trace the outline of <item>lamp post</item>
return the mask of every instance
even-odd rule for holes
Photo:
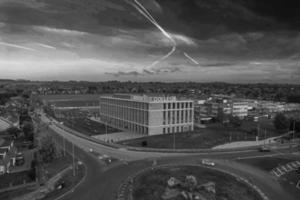
[[[77,175],[76,174],[76,173],[75,169],[76,171],[75,166],[75,156],[74,143],[72,143],[72,154],[73,160],[72,158],[73,162],[73,176]]]

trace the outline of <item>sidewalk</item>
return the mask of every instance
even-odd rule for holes
[[[73,167],[69,166],[70,167],[66,168],[56,175],[47,181],[44,186],[39,187],[37,190],[22,196],[13,199],[16,200],[35,200],[44,198],[47,194],[55,189],[55,184],[58,180],[62,178],[64,174],[68,172]]]
[[[273,138],[268,138],[264,140],[254,141],[240,141],[228,143],[221,145],[216,146],[211,149],[226,149],[239,148],[243,147],[260,146],[266,144],[266,145],[270,144],[274,144],[278,142],[275,139],[279,137],[271,137]]]

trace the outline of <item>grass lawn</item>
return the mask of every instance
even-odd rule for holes
[[[239,129],[242,131],[248,132],[252,130],[257,130],[258,126],[260,130],[259,136],[259,139],[263,139],[265,136],[265,129],[266,131],[266,137],[273,137],[281,135],[276,130],[273,123],[273,119],[262,118],[258,121],[260,122],[248,121],[243,121],[241,126]]]
[[[262,157],[264,158],[260,158],[242,159],[238,161],[241,162],[245,164],[248,164],[266,171],[270,171],[276,167],[280,165],[283,165],[292,161],[294,160],[290,159],[289,159],[277,157]]]
[[[78,118],[70,120],[66,119],[59,120],[64,122],[64,125],[68,126],[70,128],[89,136],[96,135],[104,134],[106,133],[106,129],[105,125],[98,122],[96,122],[87,118]],[[107,126],[107,131],[108,135],[110,133],[120,132],[120,130]]]
[[[250,188],[245,184],[237,181],[234,177],[220,172],[209,169],[199,167],[187,166],[181,167],[174,167],[161,169],[157,169],[150,171],[146,172],[135,179],[133,185],[133,200],[147,200],[162,199],[161,197],[165,190],[167,185],[167,181],[170,177],[174,177],[179,180],[183,182],[187,175],[192,175],[197,178],[198,185],[204,184],[210,182],[214,182],[216,191],[215,199],[245,200],[257,200],[261,199],[257,193]],[[176,197],[169,200],[182,200],[184,199],[181,195]],[[200,194],[205,195],[206,192],[202,193]],[[179,189],[180,192],[183,189]]]
[[[243,132],[236,130],[232,130],[226,129],[221,126],[211,126],[204,129],[195,128],[194,132],[180,133],[175,133],[175,144],[176,148],[181,149],[205,148],[211,148],[218,145],[230,142],[230,134],[231,136],[231,141],[248,140],[253,140],[256,138],[250,135],[245,132]],[[147,141],[147,147],[156,148],[173,148],[173,144],[174,134],[167,134],[163,135],[160,135],[141,138],[125,141],[119,142],[122,144],[128,145],[130,146],[141,147],[143,141]]]
[[[16,197],[24,195],[33,191],[34,191],[34,188],[30,187],[26,187],[24,188],[18,189],[6,192],[0,193],[0,199],[3,200],[1,199],[6,200],[10,200],[15,198]]]
[[[300,173],[295,171],[292,171],[284,175],[283,176],[280,180],[280,184],[288,191],[289,191],[290,194],[296,198],[294,199],[298,199],[300,195],[300,188],[297,188],[296,185],[300,179]]]
[[[11,185],[12,186],[23,184],[25,180],[26,182],[27,183],[34,182],[34,181],[30,175],[30,171],[22,171],[24,172],[19,172],[15,173],[5,174],[0,176],[0,189],[3,188],[5,188]]]
[[[44,165],[44,168],[47,172],[47,178],[50,178],[57,174],[59,172],[68,167],[72,164],[72,157],[68,154],[67,153],[65,157],[62,156],[56,159],[52,162]]]

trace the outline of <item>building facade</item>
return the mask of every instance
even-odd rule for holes
[[[248,115],[248,111],[249,105],[248,107],[248,102],[244,101],[239,101],[237,100],[232,102],[232,116],[237,117],[241,119],[243,119],[247,117]]]
[[[173,96],[155,96],[119,94],[110,96],[100,97],[100,120],[108,125],[121,130],[144,135],[153,135],[175,133],[189,131],[193,131],[194,105],[192,100],[181,100]]]

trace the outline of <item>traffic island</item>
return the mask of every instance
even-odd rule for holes
[[[217,199],[228,200],[256,200],[267,199],[257,187],[252,187],[247,181],[232,174],[231,174],[210,168],[198,165],[170,166],[160,166],[143,170],[130,177],[120,186],[117,200],[146,200],[150,199],[153,200],[157,199],[170,200],[213,200]]]

